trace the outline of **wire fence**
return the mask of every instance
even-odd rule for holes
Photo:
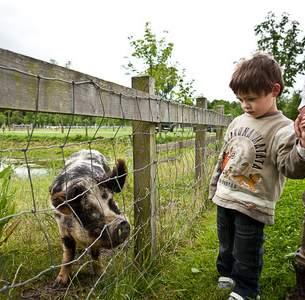
[[[9,165],[14,170],[6,183],[10,187],[4,190],[4,180],[0,177],[2,185],[2,192],[0,200],[9,199],[15,205],[10,213],[4,212],[0,217],[0,225],[4,228],[0,246],[0,295],[9,298],[35,299],[64,298],[70,299],[79,298],[127,299],[133,295],[140,296],[146,292],[154,294],[151,283],[154,279],[154,271],[183,240],[206,206],[206,186],[214,165],[222,128],[218,127],[217,135],[206,132],[206,123],[201,124],[198,112],[193,115],[199,123],[184,123],[177,120],[193,120],[189,113],[179,116],[179,109],[175,110],[175,119],[170,111],[171,104],[164,104],[167,109],[166,119],[175,126],[173,131],[161,131],[161,122],[156,122],[155,104],[161,107],[162,100],[149,96],[144,99],[137,96],[133,97],[136,109],[136,120],[110,129],[103,125],[109,117],[109,99],[104,95],[105,88],[97,82],[90,79],[77,81],[39,75],[9,66],[0,66],[0,84],[4,87],[5,78],[16,76],[16,73],[35,79],[36,84],[30,88],[35,89],[34,106],[34,117],[30,125],[24,130],[2,132],[0,151],[0,171],[2,175]],[[84,247],[77,249],[75,258],[70,262],[61,262],[62,252],[59,232],[54,217],[54,210],[50,205],[49,187],[70,156],[81,149],[87,149],[91,154],[93,150],[101,151],[113,167],[119,158],[126,161],[128,168],[127,182],[121,193],[115,195],[118,206],[129,220],[132,230],[130,235],[124,243],[113,249],[101,249],[101,263],[102,268],[100,274],[91,275],[90,270],[92,259],[87,255],[103,235],[103,230],[95,240]],[[48,129],[37,128],[38,114],[45,110],[41,109],[46,90],[43,81],[55,81],[70,85],[70,120],[63,133],[55,133]],[[98,109],[99,123],[83,135],[80,128],[75,128],[75,117],[80,114],[76,110],[80,90],[76,90],[76,86],[93,85],[98,99]],[[54,286],[55,277],[61,267],[72,264],[73,271],[68,286],[62,287]],[[120,119],[125,120],[131,119],[123,103],[129,96],[118,93]],[[2,109],[10,109],[2,93],[0,100]],[[223,122],[221,114],[210,114],[219,118],[212,125]],[[71,204],[76,198],[66,199],[63,204]],[[147,99],[147,106],[143,107],[141,102]],[[84,193],[96,188],[91,186]],[[95,185],[102,185],[106,181],[101,181]],[[197,140],[203,137],[203,143]],[[160,130],[155,130],[157,123]],[[21,105],[21,110],[27,110]]]

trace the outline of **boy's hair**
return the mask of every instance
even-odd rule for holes
[[[244,59],[239,62],[236,69],[233,74],[229,85],[235,94],[246,94],[250,92],[260,95],[264,94],[266,95],[272,91],[274,84],[278,83],[281,87],[280,91],[278,95],[279,97],[283,90],[284,86],[281,69],[279,65],[272,56],[264,53],[259,52],[255,54],[249,59]]]

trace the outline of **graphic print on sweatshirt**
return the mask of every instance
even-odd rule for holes
[[[224,146],[223,157],[221,167],[222,174],[220,179],[220,183],[233,189],[237,189],[244,188],[256,193],[258,184],[260,183],[262,178],[259,172],[263,167],[266,156],[266,144],[262,135],[261,135],[253,129],[247,127],[235,128],[230,132],[227,140]]]

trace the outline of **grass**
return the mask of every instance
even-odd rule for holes
[[[93,128],[89,128],[86,135],[85,129],[75,128],[71,128],[69,135],[69,142],[75,142],[86,141],[92,139],[92,138],[107,139],[122,137],[129,137],[132,133],[132,127],[127,126],[125,127],[102,127],[98,130]],[[31,140],[33,142],[45,143],[50,142],[62,142],[65,137],[68,133],[68,128],[65,128],[63,134],[60,129],[37,128],[33,132]],[[156,134],[157,143],[166,143],[171,141],[175,141],[182,137],[184,138],[182,139],[194,137],[193,131],[188,128],[178,129],[172,132],[161,132]],[[14,142],[18,142],[22,143],[26,142],[29,133],[25,130],[16,130],[14,131],[9,131],[1,132],[0,136],[3,141]]]
[[[73,268],[74,274],[78,274],[67,291],[56,291],[51,286],[59,269],[50,267],[60,264],[62,253],[58,230],[52,213],[49,209],[49,201],[48,188],[54,177],[63,163],[62,156],[66,157],[73,152],[83,148],[88,148],[88,144],[76,143],[70,147],[48,149],[47,145],[54,142],[53,136],[39,137],[34,136],[29,149],[26,153],[28,160],[39,165],[43,166],[49,170],[48,175],[43,177],[33,177],[31,182],[27,179],[14,178],[11,185],[15,190],[15,200],[17,213],[24,213],[13,218],[20,221],[18,229],[7,243],[0,250],[0,288],[7,282],[19,284],[31,279],[26,285],[12,289],[6,294],[0,293],[0,297],[16,299],[33,296],[34,290],[43,298],[48,294],[52,297],[57,293],[56,297],[63,297],[67,293],[67,299],[78,297],[85,299],[98,278],[90,276],[89,272],[88,255],[80,259]],[[159,154],[159,159],[166,160],[158,165],[158,189],[160,212],[158,225],[160,258],[166,253],[174,250],[188,228],[189,217],[193,214],[192,210],[203,205],[202,200],[194,196],[194,152],[189,149],[173,149]],[[140,270],[133,262],[133,243],[131,239],[127,247],[117,251],[109,258],[106,254],[103,259],[103,264],[107,271],[94,289],[92,298],[101,297],[105,299],[130,299],[144,296],[148,292],[153,293],[152,285],[159,270],[159,259],[147,270]],[[111,139],[104,139],[91,147],[99,150],[109,157],[112,164],[117,157],[126,159],[130,170],[132,170],[131,145],[132,140],[124,135]],[[116,200],[121,208],[125,207],[125,212],[133,224],[133,177],[130,173],[123,193],[116,195]],[[27,142],[20,137],[9,137],[0,145],[2,149],[14,148],[19,149]],[[24,163],[24,152],[16,150],[1,153],[2,157],[14,159]],[[164,133],[157,134],[164,141],[182,138],[191,138],[191,133],[170,133],[170,138]],[[35,207],[38,212],[34,214],[30,211]],[[83,253],[79,249],[77,258]],[[62,142],[62,137],[55,142]]]
[[[20,224],[7,243],[0,248],[0,289],[6,281],[18,283],[32,278],[41,272],[47,270],[44,274],[24,286],[10,290],[8,294],[0,294],[0,299],[36,298],[49,299],[85,299],[94,286],[90,299],[203,299],[211,300],[227,298],[228,292],[218,291],[216,287],[217,276],[215,262],[218,247],[216,233],[215,208],[205,203],[206,189],[198,190],[194,182],[194,151],[190,149],[175,149],[160,153],[157,173],[158,199],[159,212],[158,217],[158,247],[159,255],[143,269],[139,269],[133,262],[133,245],[132,240],[124,247],[114,252],[112,256],[104,254],[103,265],[106,271],[102,278],[90,275],[89,260],[88,256],[81,258],[73,267],[74,280],[68,290],[55,290],[51,287],[58,270],[50,266],[60,264],[62,252],[58,230],[51,211],[33,214],[29,213],[13,218],[20,220]],[[277,208],[275,225],[266,228],[265,263],[261,280],[262,292],[262,299],[274,300],[282,299],[289,288],[293,286],[295,281],[291,266],[291,255],[300,245],[303,214],[301,198],[305,181],[288,180],[286,187]],[[81,148],[89,148],[88,143],[82,144],[76,142],[72,147],[45,149],[31,149],[27,152],[29,159],[48,168],[49,172],[46,177],[32,177],[33,195],[31,191],[30,182],[26,179],[13,179],[12,184],[15,194],[17,212],[31,211],[34,200],[38,210],[48,209],[49,205],[48,187],[62,164],[62,153],[66,157]],[[108,156],[112,163],[118,157],[126,159],[130,170],[132,170],[131,147],[132,142],[129,136],[122,134],[114,139],[108,138],[92,145],[93,149],[99,150]],[[133,179],[130,173],[123,193],[115,195],[120,208],[124,208],[132,224],[133,221]],[[51,136],[39,137],[31,142],[31,147],[63,142],[61,137],[55,138]],[[19,137],[15,140],[5,139],[0,148],[6,149],[10,146],[17,148],[24,143],[24,138]],[[180,135],[176,133],[160,134],[160,140],[167,141],[179,138],[190,138],[190,134],[186,132]],[[24,152],[2,152],[1,157],[7,154],[24,160]],[[213,168],[213,157],[211,162],[206,165],[206,170],[210,174]],[[78,249],[77,257],[83,253]]]
[[[170,253],[165,259],[166,265],[162,266],[158,278],[153,287],[154,291],[154,295],[147,295],[147,299],[201,299],[218,300],[227,299],[228,292],[220,291],[216,288],[217,278],[217,274],[215,266],[215,262],[217,254],[218,245],[216,233],[216,219],[215,206],[200,218],[193,229],[193,235],[180,246],[175,253]],[[264,267],[261,278],[261,299],[275,300],[284,299],[286,294],[295,283],[295,276],[292,266],[292,256],[299,246],[301,242],[303,215],[304,211],[301,199],[304,188],[305,181],[288,180],[280,201],[277,206],[275,225],[266,227],[265,234],[266,238],[265,245]]]
[[[143,277],[139,276],[139,270],[132,264],[130,252],[124,260],[118,255],[112,263],[115,267],[109,270],[92,295],[92,299],[205,299],[218,300],[227,299],[228,292],[216,290],[217,275],[215,265],[215,261],[217,254],[218,244],[216,235],[215,208],[210,205],[208,209],[199,215],[193,220],[191,228],[186,231],[187,235],[177,232],[181,235],[172,240],[172,244],[161,247],[161,254],[144,273]],[[262,299],[275,300],[284,299],[286,293],[295,283],[295,276],[291,266],[291,255],[299,246],[301,239],[301,232],[303,217],[303,208],[301,197],[305,181],[288,180],[285,190],[277,206],[276,219],[275,225],[266,227],[265,255],[263,272],[261,277]],[[38,273],[40,269],[49,267],[52,260],[59,262],[60,252],[55,226],[51,216],[49,221],[45,220],[49,234],[53,234],[52,242],[52,251],[45,257],[41,255],[42,242],[44,238],[40,227],[31,225],[32,229],[39,233],[33,236],[28,236],[26,226],[22,231],[22,253],[12,249],[7,252],[11,257],[6,256],[6,260],[13,260],[15,269],[34,255],[35,259],[35,264],[26,267],[22,264],[19,275],[27,276]],[[88,273],[88,267],[85,266],[69,291],[67,299],[72,299],[76,294],[85,299],[89,291],[87,286],[92,286],[97,280]],[[23,290],[25,294],[35,288],[40,290],[40,295],[47,293],[51,280],[56,276],[56,272],[50,272]],[[174,209],[170,224],[178,217],[185,223],[189,214],[176,214]],[[171,230],[167,228],[164,237],[169,239]],[[86,263],[82,261],[73,270],[77,270]],[[16,250],[21,241],[16,242],[15,246],[10,246]],[[25,223],[31,224],[33,220],[25,218]],[[130,268],[126,268],[130,263]]]
[[[15,213],[15,205],[13,201],[13,196],[14,196],[13,192],[10,192],[10,179],[13,171],[11,167],[9,166],[0,171],[0,219],[13,214]],[[6,226],[9,221],[9,219],[4,220],[0,221],[0,247],[9,237],[8,232],[5,236],[5,230]]]

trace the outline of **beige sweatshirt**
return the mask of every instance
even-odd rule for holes
[[[209,196],[217,205],[239,211],[265,224],[273,224],[275,205],[280,196],[283,189],[284,181],[285,177],[292,178],[305,178],[305,160],[304,151],[300,151],[295,135],[292,121],[279,112],[274,113],[274,114],[256,119],[246,114],[244,114],[234,119],[229,126],[224,139],[224,144],[212,177],[210,187]]]

